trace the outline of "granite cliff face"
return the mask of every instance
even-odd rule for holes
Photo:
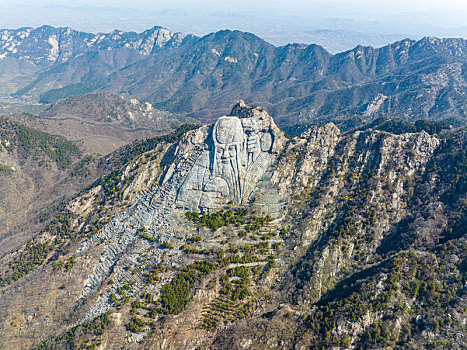
[[[130,148],[117,169],[79,194],[67,207],[25,246],[0,258],[2,291],[0,296],[1,340],[3,348],[71,348],[75,347],[184,349],[329,348],[425,348],[432,345],[447,349],[465,347],[465,290],[467,166],[465,130],[449,130],[435,136],[425,132],[397,134],[371,129],[344,134],[333,124],[310,128],[298,137],[288,139],[264,110],[238,102],[227,116],[220,117],[214,124],[156,140],[138,152]]]
[[[219,118],[214,125],[203,127],[189,134],[176,151],[181,157],[186,156],[188,148],[204,148],[186,178],[177,195],[175,205],[183,209],[211,211],[221,208],[231,201],[234,205],[244,205],[255,199],[255,190],[286,141],[283,133],[279,130],[270,116],[263,109],[250,109],[242,101],[234,107],[230,115]],[[195,143],[204,138],[202,145]]]

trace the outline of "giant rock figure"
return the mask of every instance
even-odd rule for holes
[[[177,206],[191,210],[211,210],[221,207],[230,201],[239,206],[247,202],[256,185],[268,168],[274,158],[272,152],[275,139],[275,132],[277,128],[269,115],[262,111],[250,109],[241,102],[237,106],[238,111],[251,111],[251,113],[238,113],[239,116],[224,116],[218,119],[213,126],[205,142],[208,146],[198,159],[189,173],[178,194],[176,202]]]

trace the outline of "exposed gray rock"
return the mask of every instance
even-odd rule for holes
[[[233,108],[230,116],[224,116],[218,119],[214,125],[208,129],[201,128],[183,142],[183,154],[194,143],[200,143],[204,145],[205,149],[200,156],[187,176],[177,196],[176,203],[178,207],[193,210],[212,210],[220,207],[231,201],[236,204],[242,204],[246,203],[275,158],[274,155],[283,147],[285,140],[283,133],[279,130],[270,116],[260,108],[246,106],[243,101],[239,101]]]

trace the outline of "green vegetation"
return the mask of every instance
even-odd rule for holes
[[[235,320],[242,319],[252,312],[255,309],[254,304],[251,300],[244,302],[235,302],[221,295],[213,301],[203,308],[203,312],[199,323],[196,328],[211,330],[215,328],[219,322],[223,321],[225,323],[234,322]]]
[[[149,269],[149,272],[144,275],[146,279],[147,283],[153,283],[154,281],[158,281],[159,279],[158,274],[166,270],[165,269],[164,264],[160,263],[158,264],[152,268]]]
[[[53,135],[18,124],[4,117],[0,117],[0,139],[5,139],[10,141],[10,150],[14,146],[24,158],[32,156],[41,157],[46,156],[51,160],[56,163],[62,168],[66,168],[70,166],[73,159],[81,156],[81,152],[78,146],[74,143],[63,138],[65,137]]]
[[[336,157],[330,161],[330,172],[323,176],[323,181],[337,180],[346,186],[336,196],[334,202],[326,200],[331,214],[324,219],[329,221],[324,232],[310,247],[304,258],[309,265],[295,266],[300,282],[290,287],[290,297],[308,302],[307,298],[314,298],[295,336],[300,339],[302,329],[307,329],[304,339],[317,348],[416,348],[453,347],[455,334],[462,332],[459,301],[464,299],[466,275],[464,238],[466,223],[467,203],[465,198],[467,169],[465,141],[446,135],[424,173],[409,176],[392,158],[383,169],[372,168],[373,164],[362,165],[360,155]],[[260,289],[276,288],[275,283],[263,278],[273,269],[279,272],[274,255],[281,243],[267,241],[278,233],[260,229],[269,223],[272,218],[249,216],[247,209],[234,209],[230,207],[215,213],[187,212],[185,217],[192,222],[215,231],[223,227],[234,226],[211,235],[208,242],[202,242],[208,231],[189,237],[180,249],[191,255],[183,256],[190,262],[201,259],[181,269],[161,263],[145,271],[144,277],[148,284],[176,276],[162,287],[159,299],[147,291],[131,303],[131,318],[127,326],[128,331],[139,333],[147,326],[153,326],[156,315],[178,314],[185,309],[196,288],[204,285],[217,297],[205,306],[199,324],[195,327],[211,330],[221,323],[225,324],[243,317],[253,310],[256,299],[262,299]],[[391,194],[400,187],[411,195],[404,198],[409,206],[408,217],[394,225],[391,221],[380,222],[387,212],[385,205],[393,201]],[[433,208],[433,198],[439,207],[441,217],[450,223],[443,232],[427,230],[429,234],[413,229],[415,220],[423,220]],[[344,268],[328,267],[336,272],[327,280],[327,264],[317,282],[307,280],[316,267],[308,262],[316,256],[321,259],[324,249]],[[297,213],[306,215],[321,198],[329,195],[327,184],[322,183],[315,190],[308,188],[299,195],[307,200],[297,204]],[[102,182],[107,201],[121,195],[126,179],[117,172]],[[120,305],[120,294],[125,299],[132,286],[125,286],[110,296],[113,304]],[[413,160],[419,156],[412,153],[410,142],[401,146]],[[141,238],[154,242],[143,228],[136,231]],[[285,229],[280,229],[279,236],[285,239],[291,234]],[[345,167],[349,167],[336,179],[335,170]],[[293,237],[300,237],[301,230],[294,225]],[[63,220],[56,231],[66,230],[67,223]],[[57,260],[62,270],[70,260]],[[315,297],[313,288],[320,284],[319,296]],[[174,249],[169,242],[163,242],[162,248]],[[393,180],[394,173],[403,182],[397,185]],[[170,242],[178,242],[184,237],[174,237]],[[387,135],[376,133],[383,136],[375,142],[382,142]],[[378,202],[372,202],[375,192]],[[290,318],[296,323],[296,313]],[[132,272],[133,266],[127,266],[127,270]],[[359,137],[357,145],[365,140]],[[422,332],[431,336],[421,337]],[[359,328],[364,320],[365,328]],[[247,242],[256,244],[239,245]],[[386,231],[389,226],[395,230]]]
[[[106,84],[104,83],[107,81],[101,77],[100,74],[94,74],[86,80],[82,82],[68,85],[62,88],[54,89],[47,91],[41,95],[40,103],[50,104],[51,103],[55,103],[60,100],[67,97],[74,96],[84,95],[92,92]],[[22,89],[14,94],[20,96],[28,92],[33,83],[28,86]]]
[[[378,315],[383,312],[388,317],[377,319],[363,334],[359,342],[359,346],[393,347],[397,345],[407,344],[410,337],[410,323],[396,329],[393,324],[396,318],[403,315],[406,320],[421,313],[427,313],[426,307],[430,309],[432,314],[442,315],[462,288],[462,279],[458,271],[451,266],[441,263],[431,255],[421,256],[414,253],[405,251],[398,254],[389,261],[380,264],[378,271],[388,270],[386,279],[377,273],[362,283],[348,287],[340,286],[334,293],[343,292],[335,301],[335,295],[331,295],[321,303],[318,309],[309,315],[305,321],[309,331],[316,335],[317,344],[324,347],[337,346],[343,341],[349,341],[338,337],[331,331],[337,328],[337,323],[345,320],[353,322],[360,321],[368,312]],[[413,300],[415,301],[409,310],[406,305]]]
[[[198,236],[194,236],[187,238],[187,241],[191,243],[200,242],[202,238],[200,237],[202,236],[196,235]]]
[[[183,251],[189,254],[196,254],[207,255],[214,254],[215,252],[211,250],[203,249],[199,249],[188,247],[184,247]]]
[[[437,121],[422,119],[417,120],[413,123],[402,119],[396,118],[378,118],[372,122],[369,126],[374,128],[380,130],[392,133],[397,135],[405,133],[412,133],[424,131],[431,135],[440,133],[441,131],[446,129],[450,129],[451,125],[449,123],[442,121]]]
[[[164,285],[161,292],[160,302],[161,306],[161,311],[168,314],[177,314],[184,310],[189,298],[190,292],[195,283],[200,281],[202,276],[206,275],[213,270],[216,266],[215,264],[203,261],[201,262],[196,262],[181,270],[171,282],[171,283]]]
[[[162,248],[167,249],[174,249],[174,246],[167,241],[166,241],[162,243],[161,246]]]
[[[142,331],[142,329],[146,324],[147,323],[137,317],[132,317],[127,327],[128,330],[134,333],[138,333]]]
[[[233,301],[242,300],[246,298],[250,293],[248,288],[251,278],[251,274],[250,269],[244,266],[240,266],[227,270],[225,275],[222,276],[220,280],[221,286],[220,294],[224,295],[229,298]],[[239,277],[233,279],[231,277]]]
[[[267,259],[267,263],[261,273],[260,278],[264,278],[268,273],[275,265],[275,260],[273,255],[269,255]]]
[[[46,262],[47,257],[53,252],[50,261],[55,261],[61,256],[68,253],[70,244],[80,238],[86,236],[84,233],[77,233],[72,227],[72,221],[76,216],[71,212],[67,210],[57,215],[48,225],[42,229],[41,233],[48,233],[53,237],[53,241],[40,242],[37,238],[28,241],[23,249],[18,250],[14,258],[9,264],[9,270],[4,271],[4,275],[0,277],[0,285],[5,285],[13,282],[26,275],[36,267],[41,265]],[[66,262],[59,260],[53,265],[56,270],[63,268],[67,271],[72,267],[75,261],[74,257],[70,257]]]
[[[110,156],[103,159],[100,163],[107,163],[104,165],[113,169],[108,175],[104,176],[97,180],[85,190],[82,193],[90,189],[102,185],[103,193],[101,200],[101,204],[103,205],[115,200],[123,201],[123,192],[126,186],[132,181],[132,177],[126,176],[122,176],[122,168],[138,157],[147,152],[155,149],[159,144],[175,142],[186,132],[198,126],[188,124],[183,125],[174,132],[170,134],[144,140],[138,140],[129,145],[124,146]]]
[[[91,162],[95,160],[95,156],[91,155],[87,155],[81,160],[78,163],[73,169],[70,173],[70,176],[74,177],[78,177],[85,178],[90,175],[90,171],[88,167],[88,166]]]
[[[0,163],[0,174],[7,174],[7,175],[12,173],[15,171],[10,167]]]
[[[214,231],[222,227],[230,225],[245,225],[245,231],[248,232],[257,231],[263,226],[269,223],[273,219],[269,216],[263,217],[247,216],[249,210],[242,208],[233,210],[231,209],[218,211],[213,213],[195,212],[187,212],[186,217],[191,221],[202,226],[208,227]]]
[[[215,328],[217,324],[221,321],[225,323],[231,322],[243,318],[253,310],[254,306],[252,301],[247,299],[252,294],[249,288],[252,282],[252,272],[257,273],[259,264],[251,267],[239,266],[229,269],[221,276],[219,280],[221,288],[219,291],[219,297],[204,307],[200,322],[197,327],[208,330]]]
[[[465,235],[467,207],[465,197],[467,190],[467,159],[465,143],[465,135],[447,131],[441,134],[442,140],[428,164],[425,171],[409,176],[405,173],[406,167],[397,163],[393,158],[389,159],[381,175],[377,175],[374,169],[363,162],[359,154],[349,157],[340,155],[332,158],[328,166],[329,173],[325,174],[316,190],[310,190],[299,199],[308,201],[310,207],[321,204],[320,200],[335,180],[337,170],[348,168],[344,176],[340,175],[342,183],[336,214],[331,216],[332,223],[310,250],[309,256],[319,257],[323,249],[331,249],[337,253],[343,252],[344,259],[351,256],[353,261],[339,271],[338,278],[327,281],[325,274],[315,278],[327,286],[321,289],[322,297],[311,290],[310,296],[316,300],[306,321],[313,348],[349,347],[351,339],[355,348],[453,348],[453,337],[462,327],[446,314],[460,309],[457,304],[465,293],[461,292],[465,278],[465,263],[460,263],[466,251],[458,239]],[[381,220],[388,219],[391,195],[395,192],[398,178],[402,180],[404,195],[402,205],[408,208],[408,217],[393,226],[394,230],[380,242],[376,242]],[[451,222],[442,234],[425,224],[422,230],[413,230],[417,226],[414,221],[426,217],[426,212],[433,200],[442,202],[443,213],[449,212]],[[418,122],[416,126],[430,133],[439,133],[446,125]],[[420,159],[409,142],[401,145],[407,159]],[[355,339],[354,324],[361,325],[363,319],[372,323]],[[364,257],[373,267],[357,272]],[[368,140],[361,133],[357,141],[357,147]],[[383,194],[383,199],[375,203],[373,195],[378,192]],[[429,340],[421,334],[425,330],[434,336]],[[404,250],[414,246],[419,254]],[[455,256],[456,267],[448,258]]]
[[[4,282],[1,284],[6,284],[10,283],[19,279],[34,269],[34,267],[42,264],[45,260],[51,248],[48,243],[36,243],[28,242],[24,250],[20,255],[16,257],[10,262],[9,267],[11,270],[11,274],[9,278],[4,277],[0,278],[0,282]]]
[[[145,239],[151,242],[155,242],[157,240],[154,237],[147,235],[147,229],[145,228],[139,228],[136,232],[140,237]]]
[[[44,350],[54,348],[88,349],[97,349],[101,344],[101,340],[100,338],[104,333],[107,327],[111,322],[110,317],[113,311],[108,311],[91,320],[74,327],[58,336],[52,338],[35,347],[34,350]]]
[[[121,172],[120,174],[120,169],[115,169],[108,175],[100,179],[94,183],[92,187],[100,185],[102,186],[103,195],[101,203],[104,204],[111,201],[113,199],[123,199],[123,193],[125,186],[130,183],[130,178],[127,176],[122,179]]]
[[[143,319],[134,317],[127,326],[132,332],[140,332],[143,326],[151,324],[151,319],[158,314],[177,314],[183,311],[189,301],[195,287],[202,283],[203,278],[212,272],[221,273],[220,282],[219,297],[215,302],[219,304],[227,302],[233,303],[229,312],[220,318],[226,321],[245,317],[253,308],[252,302],[248,300],[251,292],[249,287],[254,280],[253,275],[257,277],[266,275],[274,264],[274,256],[261,257],[257,254],[266,255],[270,249],[269,243],[264,241],[251,245],[244,245],[216,251],[202,250],[190,247],[185,247],[185,252],[193,254],[204,254],[206,260],[197,261],[179,270],[171,282],[163,285],[160,296],[157,300],[153,300],[152,295],[145,293],[142,297],[144,303],[137,299],[133,301],[131,311],[132,315],[141,314],[136,310],[141,309],[148,310]],[[159,274],[166,272],[168,268],[160,263],[149,270],[145,275],[148,283],[159,281]],[[208,311],[198,327],[209,329],[216,324],[212,315],[215,305]],[[194,244],[202,241],[201,236],[193,236],[187,242]],[[263,269],[259,264],[248,267],[243,264],[263,262],[267,262]],[[215,287],[215,282],[211,280],[211,288]],[[232,265],[238,265],[232,268],[227,268]],[[250,222],[246,219],[245,223]]]

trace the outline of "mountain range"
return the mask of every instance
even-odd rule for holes
[[[418,41],[406,39],[380,48],[358,46],[352,50],[332,55],[319,45],[292,44],[276,47],[250,33],[225,30],[199,37],[170,32],[166,29],[155,27],[142,33],[128,33],[117,31],[106,34],[91,34],[74,31],[68,28],[56,28],[45,26],[35,29],[3,30],[0,43],[0,79],[14,97],[48,104],[67,97],[98,92],[108,92],[127,95],[152,104],[156,108],[198,119],[202,122],[212,122],[219,114],[226,113],[234,99],[243,99],[249,103],[261,105],[273,115],[281,127],[318,124],[343,117],[362,116],[369,119],[379,116],[398,117],[413,121],[420,119],[444,120],[456,126],[465,125],[466,115],[466,88],[465,61],[467,46],[465,39],[441,39],[426,37]]]
[[[0,349],[466,349],[467,221],[466,40],[427,37],[419,41],[403,40],[381,48],[359,47],[333,55],[318,45],[293,44],[277,47],[250,33],[226,30],[199,37],[155,27],[142,33],[113,32],[99,35],[48,26],[0,31],[0,237]]]

